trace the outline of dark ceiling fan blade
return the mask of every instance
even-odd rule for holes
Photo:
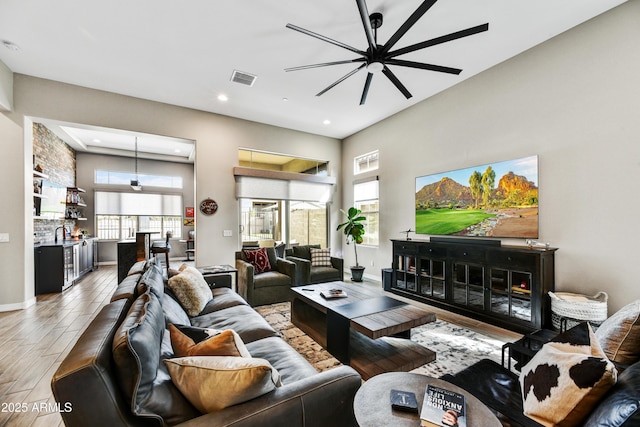
[[[488,30],[489,24],[487,23],[473,27],[425,41],[399,49],[392,52],[387,53],[386,58],[391,58],[428,47],[476,34],[483,32]]]
[[[412,95],[407,89],[399,80],[391,70],[385,65],[382,71],[387,77],[407,99],[411,98],[413,96]]]
[[[320,96],[340,83],[353,75],[362,69],[366,66],[366,63],[363,63],[362,65],[348,73],[327,87],[317,94],[316,95],[316,96]]]
[[[376,48],[376,41],[374,36],[369,14],[365,0],[356,0],[356,1],[361,18],[364,28],[367,39],[371,52],[374,52]]]
[[[365,57],[367,53],[353,47],[319,34],[313,32],[291,24],[287,24],[286,27],[288,28],[302,33],[329,43],[343,48],[359,54]]]
[[[426,12],[429,9],[435,4],[437,0],[425,0],[403,24],[391,37],[385,44],[382,49],[382,54],[387,53],[400,39]]]
[[[408,67],[421,69],[440,72],[459,75],[462,71],[462,69],[447,67],[436,65],[417,62],[412,61],[408,61],[396,59],[389,59],[384,62],[387,64]]]
[[[363,91],[360,102],[360,105],[364,105],[366,100],[373,75],[372,73],[368,73]]]
[[[285,70],[286,72],[302,70],[322,67],[329,66],[345,64],[360,62],[365,62],[366,60],[363,56],[362,58],[358,58],[350,60],[346,60],[338,61],[323,63],[313,64],[300,66],[287,68]]]

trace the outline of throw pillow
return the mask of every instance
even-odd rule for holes
[[[243,253],[245,258],[250,264],[254,266],[255,274],[259,274],[264,272],[271,271],[272,268],[269,259],[266,248],[261,248],[254,250],[244,250]]]
[[[246,347],[237,333],[230,329],[222,331],[214,329],[208,329],[170,324],[169,327],[171,343],[176,357],[195,356],[225,356],[252,357]]]
[[[519,380],[522,391],[524,414],[545,426],[578,426],[596,405],[609,388],[616,384],[617,372],[614,366],[606,357],[588,323],[585,322],[558,336],[552,342],[546,343],[538,353],[522,368]]]
[[[607,357],[614,362],[623,365],[631,365],[640,359],[640,300],[636,300],[620,309],[620,310],[603,322],[597,330],[595,334]]]
[[[329,248],[323,249],[310,248],[312,266],[319,266],[330,267],[332,266],[331,261],[331,256]]]
[[[285,256],[285,250],[286,246],[285,243],[279,243],[281,244],[277,244],[275,247],[276,256],[280,258],[284,258]]]
[[[195,267],[185,267],[178,275],[171,277],[168,281],[168,285],[189,316],[197,316],[203,310],[206,305],[213,297],[211,290],[200,272]]]
[[[164,360],[173,382],[182,393],[200,412],[207,413],[220,410],[230,406],[250,400],[269,392],[281,385],[279,373],[265,359],[222,356],[196,356]]]

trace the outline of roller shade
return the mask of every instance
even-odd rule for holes
[[[257,176],[261,172],[251,171],[251,175],[245,174],[235,173],[236,187],[236,198],[247,198],[281,200],[291,200],[326,203],[331,201],[334,193],[334,178],[330,177],[320,177],[309,175],[293,173],[275,172],[270,171],[262,176]]]
[[[171,195],[140,193],[113,192],[95,191],[95,215],[132,215],[155,216],[182,216],[182,205],[183,207],[182,195]]]

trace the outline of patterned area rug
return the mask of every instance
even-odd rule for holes
[[[411,340],[423,345],[436,353],[436,360],[411,371],[427,375],[437,378],[448,373],[455,373],[484,358],[489,358],[501,364],[501,348],[504,342],[500,341],[447,322],[438,321],[412,329]],[[303,332],[292,324],[290,320],[290,304],[287,302],[265,306],[256,307],[257,311],[278,331],[282,334],[287,343],[295,349],[320,371],[326,370],[342,364]]]

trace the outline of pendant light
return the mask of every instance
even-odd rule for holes
[[[135,191],[142,191],[142,187],[139,181],[138,176],[138,139],[136,135],[135,140],[135,173],[136,177],[134,181],[133,178],[130,183],[131,188]]]

